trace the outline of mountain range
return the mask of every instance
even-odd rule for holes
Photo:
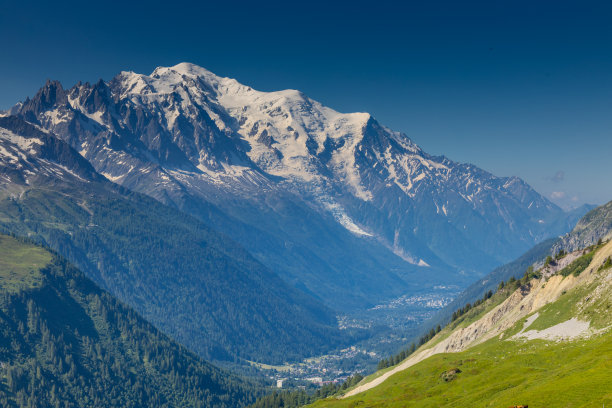
[[[428,154],[404,134],[387,129],[367,113],[341,114],[296,91],[261,92],[187,62],[175,66],[156,68],[150,76],[124,71],[108,82],[79,83],[67,90],[58,81],[48,81],[34,97],[16,105],[9,112],[58,135],[85,158],[99,174],[131,190],[142,193],[193,216],[238,242],[263,264],[293,286],[337,310],[344,311],[370,307],[378,302],[443,281],[464,286],[499,264],[509,261],[543,239],[564,234],[582,214],[567,214],[517,177],[497,177],[475,166]]]

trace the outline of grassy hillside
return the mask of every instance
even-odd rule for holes
[[[99,288],[79,271],[62,259],[37,246],[0,234],[0,407],[238,407],[251,403],[260,392],[261,388],[210,365],[161,333],[136,313]]]
[[[0,235],[0,291],[7,293],[17,293],[24,289],[28,288],[39,287],[42,283],[42,276],[40,272],[40,268],[44,267],[51,261],[52,257],[49,252],[37,246],[24,244],[8,236]]]
[[[527,404],[533,407],[599,407],[603,404],[612,405],[612,388],[610,384],[612,369],[612,273],[610,258],[612,254],[612,242],[597,248],[568,255],[564,263],[560,260],[556,266],[548,265],[530,278],[514,284],[513,293],[500,292],[450,325],[395,369],[395,373],[376,386],[359,393],[356,392],[368,387],[363,385],[384,375],[380,374],[366,378],[352,396],[343,399],[331,398],[314,402],[313,407],[500,407]],[[576,329],[580,324],[589,328],[585,331]],[[592,259],[585,267],[585,257]]]
[[[576,407],[599,406],[603,403],[612,404],[612,390],[609,385],[612,366],[612,338],[609,334],[588,340],[565,343],[546,342],[541,340],[520,344],[493,340],[464,352],[435,355],[409,369],[395,375],[378,387],[344,400],[327,400],[316,403],[315,407],[502,407],[524,404],[536,407]],[[453,375],[455,368],[461,371]]]

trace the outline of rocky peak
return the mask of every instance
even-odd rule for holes
[[[32,99],[26,100],[19,110],[22,112],[28,114],[28,119],[38,123],[36,116],[43,112],[58,106],[65,106],[68,101],[66,93],[59,81],[52,80],[48,80],[45,84]]]

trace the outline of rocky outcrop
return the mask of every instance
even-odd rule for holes
[[[595,244],[601,239],[605,241],[612,238],[612,201],[596,208],[587,213],[577,224],[571,232],[564,236],[558,244],[553,247],[553,254],[562,249],[568,252]]]

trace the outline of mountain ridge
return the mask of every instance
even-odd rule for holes
[[[612,238],[612,200],[604,205],[593,208],[583,217],[579,221],[573,229],[562,237],[552,250],[553,255],[557,253],[561,250],[568,251],[573,251],[580,247],[584,247],[596,244],[598,240],[607,240]]]

